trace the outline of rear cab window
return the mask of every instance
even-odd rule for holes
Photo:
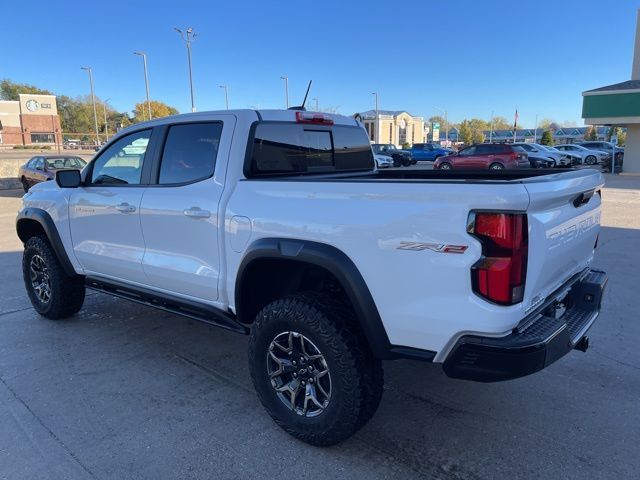
[[[307,174],[372,171],[375,166],[371,146],[366,132],[362,127],[343,125],[317,125],[286,122],[261,122],[256,125],[250,149],[249,166],[247,174],[252,177],[294,174]]]
[[[171,185],[193,183],[209,178],[213,175],[222,131],[222,122],[203,122],[201,123],[189,123],[173,125],[169,127],[162,155],[159,174],[158,183],[162,185]]]

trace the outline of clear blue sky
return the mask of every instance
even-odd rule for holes
[[[381,109],[402,109],[427,117],[438,113],[433,106],[447,108],[451,122],[473,117],[488,119],[492,111],[511,120],[517,105],[522,126],[533,126],[536,116],[581,123],[581,91],[629,79],[638,1],[625,0],[537,1],[502,0],[420,1],[254,1],[169,1],[116,0],[104,2],[34,0],[29,2],[7,2],[1,7],[4,43],[0,55],[0,75],[72,96],[88,94],[88,80],[80,65],[93,66],[96,94],[123,112],[131,110],[134,103],[144,99],[142,60],[131,52],[143,49],[148,55],[151,96],[186,112],[190,109],[186,49],[173,27],[193,27],[199,35],[193,47],[195,97],[198,110],[224,109],[224,95],[218,84],[228,84],[231,108],[281,108],[285,102],[282,75],[289,75],[291,103],[301,101],[308,79],[314,80],[310,97],[317,97],[321,107],[334,107],[345,115],[373,108],[373,91],[379,92]]]

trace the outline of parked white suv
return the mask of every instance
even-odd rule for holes
[[[81,309],[87,287],[249,335],[249,369],[258,395],[269,414],[287,432],[314,445],[330,445],[349,437],[376,412],[383,390],[382,359],[411,358],[441,364],[450,377],[487,382],[516,378],[541,370],[575,348],[587,350],[587,332],[598,315],[607,275],[591,268],[599,230],[601,174],[593,170],[561,172],[534,169],[437,171],[377,169],[365,130],[353,118],[300,111],[242,110],[186,114],[138,124],[118,133],[82,171],[58,171],[56,181],[35,185],[24,197],[16,228],[24,244],[23,271],[26,289],[35,310],[48,319],[69,317]]]

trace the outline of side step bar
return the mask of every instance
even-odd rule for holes
[[[88,288],[132,301],[186,317],[242,334],[248,334],[248,328],[237,321],[235,316],[211,306],[199,304],[199,303],[171,296],[166,296],[148,289],[126,285],[110,280],[94,277],[86,277],[85,283]]]

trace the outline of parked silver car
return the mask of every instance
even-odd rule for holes
[[[376,166],[378,169],[385,168],[393,167],[394,165],[394,161],[392,157],[385,155],[378,154],[374,154],[375,162],[376,162]]]
[[[592,165],[602,163],[605,159],[610,158],[611,154],[610,152],[599,151],[586,148],[580,145],[572,144],[565,144],[561,145],[556,145],[555,148],[563,152],[568,152],[577,155],[581,155],[581,164]]]

